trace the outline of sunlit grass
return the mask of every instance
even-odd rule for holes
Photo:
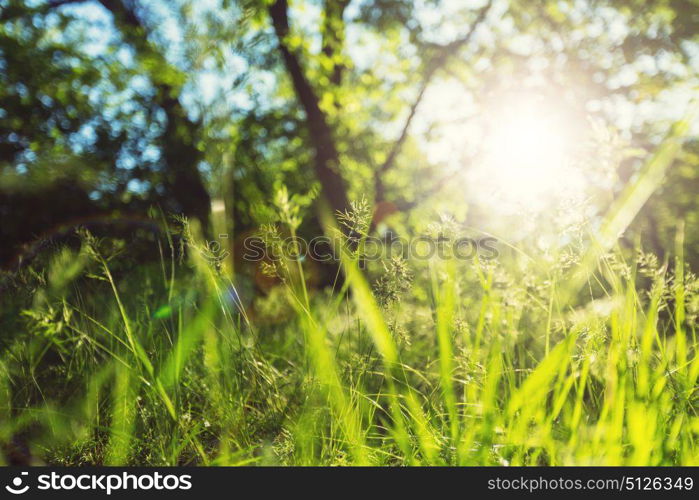
[[[633,256],[615,247],[612,235],[624,230],[672,158],[682,130],[679,125],[606,219],[590,245],[572,257],[569,253],[538,258],[515,253],[495,261],[461,261],[449,255],[408,263],[415,279],[410,279],[401,264],[386,265],[382,283],[395,286],[372,288],[369,274],[361,269],[360,245],[340,248],[342,280],[331,294],[310,287],[302,264],[295,260],[280,262],[271,272],[277,281],[275,308],[289,311],[281,322],[271,323],[243,308],[235,274],[207,258],[197,228],[186,226],[187,264],[176,263],[176,252],[163,252],[162,263],[129,271],[108,243],[83,234],[81,251],[58,253],[46,270],[27,277],[32,303],[24,310],[26,331],[18,333],[4,354],[0,368],[0,438],[5,444],[23,440],[34,463],[336,465],[526,465],[621,464],[642,465],[699,464],[696,388],[699,366],[695,327],[699,282],[683,263],[683,231],[679,224],[672,261],[662,262],[639,250]],[[294,234],[300,222],[286,192],[281,190],[274,207],[279,213],[278,230]],[[365,229],[361,215],[348,214],[341,222]],[[326,212],[324,222],[327,233],[338,232],[336,220]],[[360,204],[355,205],[357,214],[371,214]]]

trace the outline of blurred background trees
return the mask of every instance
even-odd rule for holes
[[[675,120],[684,117],[697,88],[699,8],[690,0],[541,1],[275,0],[208,1],[76,0],[32,1],[2,0],[0,4],[0,211],[2,218],[0,257],[4,268],[16,265],[40,242],[69,233],[74,226],[87,224],[128,234],[155,210],[196,219],[211,232],[211,213],[223,215],[226,234],[242,234],[269,216],[263,208],[281,183],[300,196],[320,194],[333,209],[340,210],[362,195],[375,203],[374,230],[414,231],[415,214],[446,212],[473,227],[507,233],[514,239],[532,236],[522,228],[555,224],[556,206],[532,214],[518,209],[502,217],[495,197],[469,174],[482,157],[484,117],[497,124],[497,105],[506,96],[524,92],[565,112],[575,133],[575,145],[586,162],[585,216],[594,220],[633,178]],[[655,193],[635,225],[648,249],[662,255],[670,246],[676,219],[686,219],[689,258],[697,261],[695,192],[697,149],[696,126],[662,188]],[[312,219],[301,231],[318,232]]]
[[[411,463],[526,464],[696,464],[697,322],[699,315],[699,279],[685,268],[699,265],[697,189],[699,148],[696,112],[699,6],[689,0],[0,0],[0,346],[0,458],[9,463],[96,464]],[[350,240],[351,257],[326,267],[311,258],[241,263],[242,239],[254,233],[278,255],[283,235],[318,236],[328,208],[346,233],[454,243],[464,236],[493,236],[483,258],[457,262],[456,255],[369,259],[365,246]]]

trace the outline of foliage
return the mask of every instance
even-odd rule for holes
[[[382,271],[368,273],[377,286],[375,298],[357,267],[361,255],[346,253],[342,265],[347,281],[333,294],[310,290],[296,259],[282,263],[274,300],[291,304],[292,318],[274,318],[274,312],[244,307],[245,296],[221,269],[191,246],[186,264],[165,261],[153,268],[124,266],[129,256],[84,232],[79,254],[64,251],[32,278],[34,302],[24,311],[24,332],[10,343],[3,361],[3,436],[24,435],[31,453],[25,460],[65,464],[97,463],[172,464],[559,464],[696,464],[698,459],[695,386],[699,370],[696,335],[699,283],[680,258],[671,266],[644,252],[629,262],[617,249],[603,255],[587,280],[590,296],[579,305],[564,302],[566,277],[580,268],[503,255],[495,262],[434,257],[426,262],[389,260]],[[190,245],[198,245],[189,229]]]
[[[0,1],[0,267],[0,442],[5,463],[93,464],[474,465],[699,465],[697,402],[699,297],[696,186],[697,5],[691,0],[518,1],[378,0],[216,0],[212,2],[116,0]],[[517,144],[531,129],[493,145],[488,141],[521,102],[536,110],[552,104],[570,134],[566,162],[586,179],[583,196],[571,196],[535,163],[557,148],[548,142],[541,158],[518,158]],[[396,234],[408,242],[427,236],[445,248],[486,235],[497,242],[496,252],[463,258],[451,250],[430,255],[369,255],[369,243],[385,251]],[[318,263],[287,242],[327,236],[334,263]],[[529,160],[525,175],[510,164],[479,173],[495,149],[513,164]],[[260,262],[245,261],[243,247],[255,236],[268,254]]]

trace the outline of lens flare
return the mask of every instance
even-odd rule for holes
[[[472,170],[472,181],[476,181],[480,194],[486,196],[488,205],[507,210],[524,210],[528,212],[538,212],[552,205],[558,199],[579,197],[585,189],[585,176],[575,167],[574,152],[576,141],[574,130],[564,113],[540,99],[529,96],[519,96],[507,100],[486,115],[491,116],[485,126],[481,157]]]

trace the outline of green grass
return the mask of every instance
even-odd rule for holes
[[[186,252],[169,238],[160,242],[159,261],[149,265],[130,258],[128,250],[83,232],[81,250],[57,250],[50,263],[27,268],[14,277],[13,297],[2,300],[5,350],[0,363],[0,439],[7,447],[26,445],[32,463],[74,464],[203,465],[447,465],[699,465],[699,419],[697,412],[699,282],[683,261],[683,227],[679,224],[671,259],[661,262],[640,250],[622,251],[612,237],[625,229],[659,182],[674,153],[663,150],[650,161],[641,180],[627,191],[595,234],[580,228],[577,241],[537,257],[524,248],[503,252],[497,260],[462,261],[453,257],[390,261],[361,270],[361,241],[354,250],[342,247],[338,279],[332,291],[309,286],[309,269],[294,259],[264,269],[277,283],[265,293],[238,288],[241,274],[207,259],[195,227],[185,226]],[[264,228],[267,245],[277,245],[276,230],[294,235],[299,225],[298,211],[283,190],[276,202],[278,225]],[[341,225],[366,233],[368,208],[358,203],[354,211],[338,218]],[[336,219],[325,215],[325,232],[337,231]]]
[[[400,300],[384,301],[380,287],[373,290],[351,251],[343,253],[342,270],[347,279],[334,293],[309,289],[295,261],[280,266],[278,290],[267,298],[280,321],[271,321],[260,314],[252,318],[238,305],[230,278],[191,247],[188,265],[172,262],[126,270],[122,257],[107,258],[104,243],[86,235],[79,253],[59,252],[44,272],[33,275],[32,303],[21,315],[25,331],[16,332],[2,360],[0,437],[6,444],[20,436],[29,446],[34,461],[63,464],[105,463],[110,464],[496,464],[628,464],[641,465],[698,464],[699,419],[696,415],[697,348],[694,310],[699,284],[686,270],[679,251],[673,267],[645,255],[626,263],[618,251],[601,255],[586,284],[590,297],[562,303],[564,277],[580,269],[556,264],[535,274],[545,263],[528,262],[517,274],[506,262],[465,262],[450,258],[411,263],[415,278],[401,285]],[[383,282],[392,280],[388,265]]]

